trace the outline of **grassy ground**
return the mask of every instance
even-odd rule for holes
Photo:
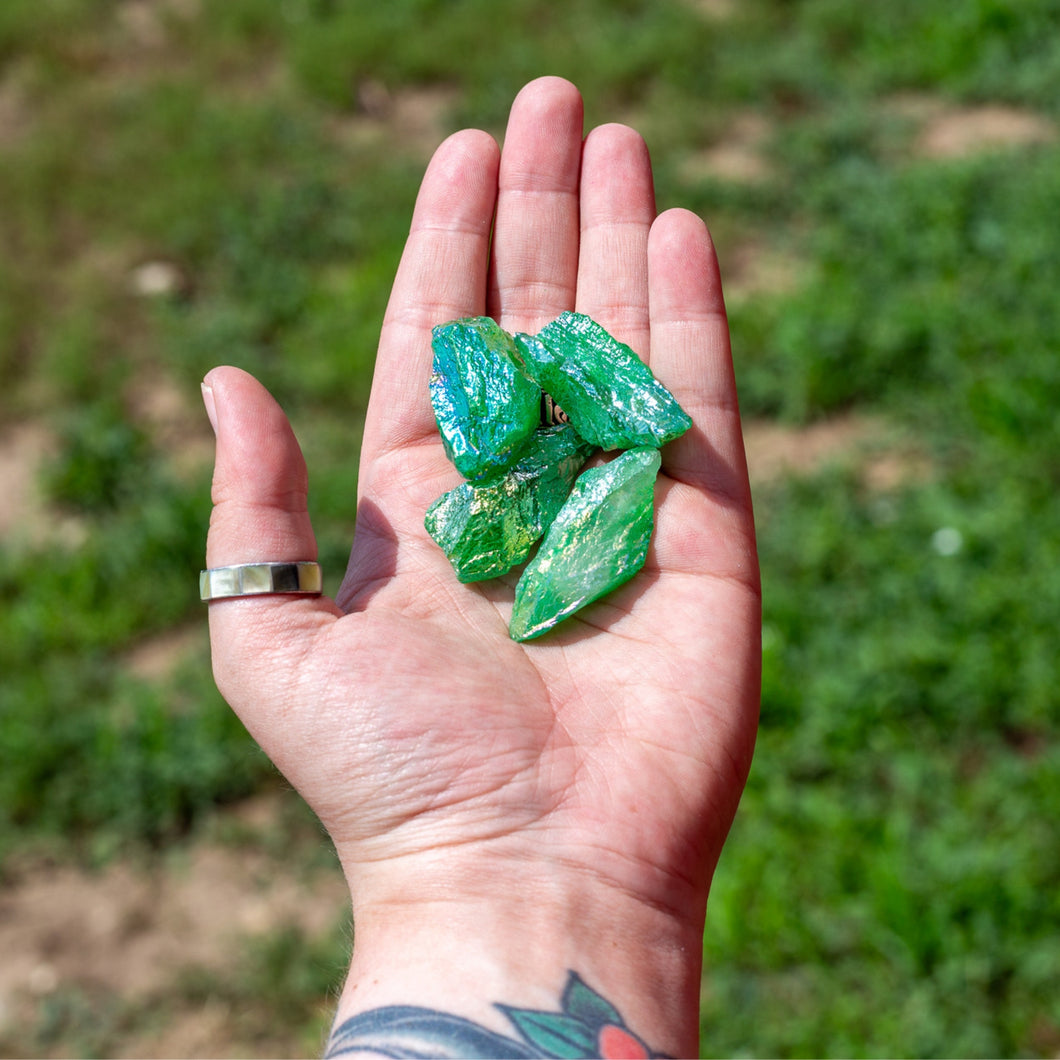
[[[765,588],[763,728],[751,782],[714,886],[705,945],[703,1044],[709,1055],[1055,1055],[1060,1047],[1060,756],[1055,619],[1060,610],[1059,255],[1054,220],[1060,211],[1060,5],[1055,0],[889,3],[746,1],[512,0],[499,34],[495,2],[187,0],[5,0],[0,15],[0,673],[0,901],[42,866],[163,865],[205,840],[242,851],[225,822],[277,780],[212,689],[194,590],[208,509],[210,434],[196,402],[200,376],[220,361],[246,366],[283,398],[314,468],[312,503],[326,571],[341,571],[353,516],[357,440],[379,321],[422,165],[441,136],[465,123],[500,131],[511,95],[532,75],[562,73],[584,89],[589,121],[628,120],[644,131],[656,161],[659,205],[689,205],[709,219],[723,260],[750,448],[779,437],[787,460],[753,462]],[[0,1051],[25,1055],[114,1054],[164,1041],[166,1021],[211,1005],[217,1032],[203,1051],[313,1052],[347,943],[345,931],[280,923],[253,936],[232,964],[180,969],[146,1001],[92,991],[90,972],[0,996]],[[261,857],[292,833],[311,862],[316,832],[285,817],[254,833]]]

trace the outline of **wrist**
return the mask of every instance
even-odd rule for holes
[[[691,1056],[697,1049],[702,936],[702,911],[693,916],[648,901],[582,871],[559,870],[545,861],[521,864],[516,872],[481,866],[470,876],[439,855],[439,865],[403,866],[400,886],[391,886],[393,865],[376,873],[373,866],[359,866],[353,877],[355,940],[351,968],[336,1017],[337,1028],[354,1014],[396,1005],[413,1006],[460,1017],[499,1034],[513,1036],[513,1025],[503,1007],[558,1013],[572,973],[617,1010],[624,1025],[656,1052]]]

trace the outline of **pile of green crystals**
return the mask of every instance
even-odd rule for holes
[[[445,450],[466,481],[436,500],[427,511],[425,525],[432,538],[445,551],[461,583],[497,577],[526,561],[538,540],[545,538],[517,584],[509,632],[518,641],[536,638],[585,605],[630,579],[644,564],[654,523],[654,484],[661,462],[659,447],[683,434],[692,425],[689,417],[634,352],[585,314],[566,312],[534,335],[508,333],[489,317],[464,318],[436,326],[432,335],[434,362],[429,391]],[[625,450],[604,465],[581,471],[590,457],[598,450]],[[568,423],[542,423],[543,410],[558,404]]]

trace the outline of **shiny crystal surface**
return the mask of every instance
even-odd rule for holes
[[[524,373],[514,358],[514,339],[489,317],[475,317],[452,321],[435,327],[432,333],[433,369],[430,381],[431,400],[447,455],[465,478],[476,479],[501,473],[517,458],[519,449],[540,423],[541,389]]]
[[[670,392],[628,346],[613,338],[604,328],[585,314],[567,312],[544,327],[536,336],[515,335],[516,348],[528,375],[559,404],[579,433],[595,445],[608,450],[663,445],[684,433],[692,423]]]
[[[644,565],[654,524],[654,483],[662,461],[656,448],[640,447],[627,451],[605,465],[582,472],[538,550],[518,581],[509,629],[511,638],[521,641],[538,637],[585,605],[597,599],[628,580]]]
[[[569,425],[538,429],[524,445],[518,460],[506,473],[482,483],[465,482],[444,494],[428,509],[425,521],[427,530],[449,558],[460,581],[469,582],[499,576],[526,559],[535,542],[541,537],[565,502],[579,471],[593,450]]]

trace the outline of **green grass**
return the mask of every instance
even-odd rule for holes
[[[944,107],[1002,102],[1060,121],[1060,2],[918,0],[863,6],[836,0],[744,0],[724,19],[700,16],[692,2],[512,0],[498,33],[496,4],[402,0],[374,6],[329,0],[232,0],[164,14],[162,43],[131,46],[116,6],[85,0],[8,0],[0,13],[0,94],[19,119],[0,129],[0,419],[44,422],[57,442],[39,483],[57,521],[73,522],[74,541],[28,526],[0,546],[0,859],[43,846],[86,860],[165,846],[195,832],[222,805],[274,782],[274,773],[213,690],[205,656],[152,680],[128,670],[129,651],[158,634],[203,619],[194,591],[207,525],[209,467],[181,464],[135,396],[160,377],[188,397],[187,433],[209,443],[196,401],[198,379],[217,362],[237,363],[261,376],[291,412],[313,469],[313,509],[330,578],[342,569],[354,510],[357,445],[378,328],[425,154],[399,127],[355,136],[362,86],[445,91],[438,136],[467,122],[500,132],[511,96],[529,76],[558,72],[583,87],[589,121],[635,118],[654,153],[660,206],[689,205],[709,219],[726,269],[748,243],[796,264],[792,283],[732,300],[731,318],[744,413],[797,426],[841,412],[872,415],[916,461],[894,486],[871,486],[855,460],[796,479],[755,483],[765,589],[763,727],[751,781],[715,883],[707,925],[703,1041],[709,1055],[1055,1055],[1060,1045],[1060,820],[1056,616],[1060,612],[1059,301],[1060,146],[1048,143],[935,161],[917,156],[914,99]],[[311,940],[279,935],[228,984],[199,985],[240,1005],[280,983],[294,1007],[277,1009],[306,1043],[320,1030],[313,999],[338,977]],[[687,165],[746,113],[766,123],[764,178],[736,184]],[[115,1008],[102,1038],[86,1031],[90,999],[62,995],[22,1051],[107,1051],[131,1023]],[[152,301],[129,293],[132,269],[157,258],[179,266],[187,289]]]

